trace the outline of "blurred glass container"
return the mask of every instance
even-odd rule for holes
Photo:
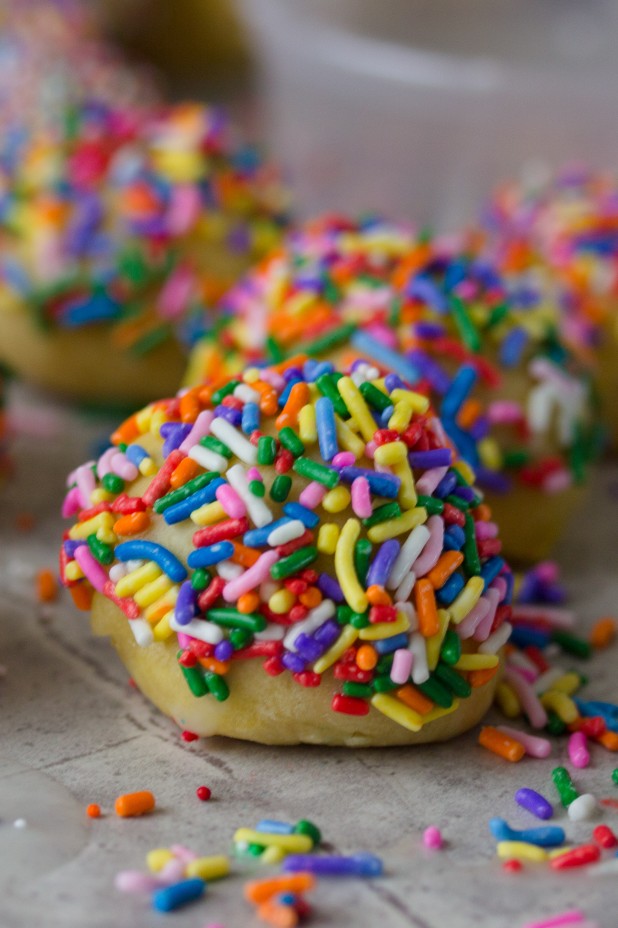
[[[264,130],[271,152],[290,169],[300,209],[305,216],[323,210],[361,211],[373,208],[446,228],[471,218],[495,183],[541,165],[551,167],[582,159],[597,167],[615,167],[618,159],[618,3],[614,0],[243,0],[242,6],[255,41],[264,111]]]

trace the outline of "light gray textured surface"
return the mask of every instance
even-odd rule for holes
[[[119,895],[112,886],[117,870],[143,868],[146,850],[179,841],[204,854],[226,852],[237,826],[254,826],[261,817],[315,820],[332,846],[343,852],[369,850],[383,855],[388,876],[370,883],[321,881],[314,895],[314,925],[395,928],[521,928],[527,921],[579,906],[603,928],[615,927],[615,876],[553,873],[543,866],[526,868],[520,876],[503,873],[486,826],[490,816],[503,816],[516,828],[535,824],[512,800],[517,787],[533,786],[553,798],[550,769],[565,758],[565,741],[557,742],[553,759],[510,765],[479,748],[472,733],[449,744],[422,748],[354,751],[311,748],[276,749],[219,739],[185,745],[173,724],[153,710],[127,683],[126,675],[108,644],[90,638],[87,618],[75,611],[66,595],[50,607],[36,603],[33,580],[38,569],[55,565],[62,525],[58,514],[65,473],[92,453],[92,443],[106,435],[112,422],[96,421],[47,403],[24,391],[14,391],[17,410],[27,429],[16,441],[17,476],[0,494],[0,661],[9,671],[0,684],[0,924],[5,928],[39,924],[49,928],[106,928],[123,925],[145,928],[163,924],[145,897]],[[615,567],[618,468],[607,465],[599,474],[588,506],[557,553],[583,627],[602,615],[615,613],[618,588]],[[165,918],[171,927],[202,928],[214,922],[229,928],[259,925],[242,896],[242,875],[210,885],[205,901]],[[616,756],[594,746],[592,766],[574,775],[581,792],[612,796],[611,770],[618,764]],[[110,811],[118,793],[150,787],[157,797],[157,813],[143,819],[121,821]],[[617,698],[615,650],[609,649],[588,665],[590,698]],[[422,832],[429,823],[441,826],[449,846],[434,854],[422,848]],[[588,839],[592,824],[572,825],[559,808],[554,822],[564,825],[571,840]],[[27,534],[14,528],[18,513],[33,512],[36,526]],[[84,809],[89,802],[98,802],[106,814],[101,820],[88,821]],[[204,783],[212,787],[213,801],[203,804],[195,798],[195,788]],[[605,810],[598,819],[618,828],[618,811]],[[19,831],[11,823],[20,816],[29,824]]]

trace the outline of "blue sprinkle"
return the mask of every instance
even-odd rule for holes
[[[125,454],[127,458],[134,466],[139,467],[140,463],[145,460],[150,458],[150,456],[146,450],[140,445],[136,444],[130,444],[127,448]]]
[[[320,452],[324,461],[330,462],[339,450],[336,431],[336,424],[333,405],[331,400],[324,396],[319,398],[315,404],[316,422]]]
[[[67,306],[62,312],[60,317],[63,325],[69,327],[78,327],[88,323],[93,323],[113,320],[118,318],[121,312],[120,305],[114,301],[106,294],[102,292],[93,294],[89,299],[81,302],[75,302]]]
[[[208,567],[230,558],[234,553],[234,545],[229,541],[225,540],[205,547],[201,547],[196,549],[191,552],[188,558],[188,565],[192,568],[201,568]]]
[[[498,556],[494,556],[487,561],[481,568],[481,576],[485,583],[485,588],[489,587],[492,582],[496,579],[502,570],[505,564],[504,558]]]
[[[421,379],[418,369],[404,356],[384,345],[362,329],[357,329],[353,334],[349,343],[356,349],[366,355],[382,367],[393,371],[405,380],[408,384],[413,385]]]
[[[465,582],[462,576],[458,573],[454,573],[439,590],[436,591],[436,600],[442,605],[448,606],[453,602],[465,586]]]
[[[450,449],[446,448],[433,449],[433,450],[410,452],[408,458],[411,467],[425,470],[438,467],[450,466],[452,462],[452,453]]]
[[[459,370],[453,379],[443,399],[441,407],[441,414],[443,418],[450,419],[455,419],[464,402],[477,379],[477,373],[475,369],[472,365],[463,365]]]
[[[186,579],[187,571],[181,562],[167,549],[161,545],[144,539],[136,539],[123,542],[116,546],[115,551],[116,558],[121,561],[138,560],[153,560],[173,582],[180,582]]]
[[[455,525],[451,525],[444,534],[444,544],[445,550],[460,550],[465,541],[465,534],[461,526]]]
[[[286,517],[274,521],[260,528],[253,529],[246,532],[243,538],[243,544],[250,547],[259,547],[268,544],[268,538],[272,531],[288,523],[290,519]]]
[[[475,441],[470,434],[459,427],[456,423],[454,419],[443,418],[442,422],[444,429],[448,436],[455,445],[462,458],[476,470],[478,466],[479,458],[477,446]]]
[[[293,387],[296,383],[303,382],[301,376],[297,376],[290,379],[282,392],[279,397],[278,402],[279,407],[282,408],[284,407],[286,403],[290,393]]]
[[[201,898],[206,890],[206,885],[205,881],[199,878],[191,878],[157,890],[153,893],[152,900],[152,905],[155,910],[161,912],[170,912],[182,907],[191,902]]]
[[[367,587],[374,585],[385,586],[401,547],[400,543],[395,539],[389,539],[380,546],[369,568],[366,579],[366,583]]]
[[[260,413],[258,404],[253,402],[248,402],[243,406],[242,415],[241,428],[243,432],[248,435],[259,428],[260,418]]]
[[[259,822],[256,827],[256,831],[261,832],[265,832],[271,834],[289,835],[294,833],[294,825],[284,822],[273,820],[264,819]]]
[[[514,367],[519,364],[524,350],[528,341],[528,335],[525,329],[517,327],[510,330],[503,340],[500,347],[499,356],[502,365],[506,367]]]
[[[534,646],[543,649],[551,642],[551,636],[549,633],[532,628],[528,628],[523,626],[514,627],[510,637],[511,642],[520,648],[524,648],[528,646]]]
[[[289,502],[284,505],[283,511],[289,518],[301,521],[307,529],[312,529],[320,522],[320,517],[310,509],[297,502]]]
[[[226,482],[221,478],[216,478],[205,486],[184,500],[170,506],[164,510],[163,516],[167,524],[176,524],[189,518],[192,512],[204,505],[211,503],[216,499],[216,490]]]
[[[492,818],[489,822],[489,830],[496,841],[522,841],[540,847],[557,847],[563,844],[566,837],[564,829],[558,826],[548,826],[518,830],[511,828],[503,818]]]
[[[373,642],[373,645],[376,651],[381,655],[386,655],[392,653],[400,648],[406,648],[409,642],[407,633],[401,633],[396,635]]]
[[[397,498],[401,482],[399,478],[391,474],[381,473],[368,469],[360,468],[353,466],[347,466],[340,469],[340,476],[343,481],[351,484],[358,477],[362,476],[366,478],[369,484],[370,489],[373,494],[387,498]]]

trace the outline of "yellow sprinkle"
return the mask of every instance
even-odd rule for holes
[[[170,589],[173,585],[173,581],[166,575],[162,575],[151,583],[145,585],[134,594],[134,599],[140,608],[144,608],[154,603]]]
[[[498,665],[499,661],[498,655],[492,654],[484,654],[477,653],[473,654],[462,654],[459,660],[455,663],[454,668],[463,671],[472,671],[477,670],[490,669]]]
[[[153,636],[155,641],[164,641],[176,634],[170,625],[170,620],[173,614],[173,608],[167,612],[153,628]]]
[[[579,712],[573,700],[565,693],[557,691],[552,688],[540,696],[540,701],[545,709],[553,710],[566,725],[570,724],[579,718]]]
[[[214,501],[203,505],[193,511],[190,515],[191,520],[196,524],[202,526],[213,524],[227,517],[225,511],[219,500]]]
[[[400,516],[394,519],[387,520],[371,527],[368,531],[368,538],[373,543],[379,543],[395,537],[401,534],[410,532],[419,525],[427,522],[427,510],[423,507],[417,507],[407,511]]]
[[[149,431],[153,408],[152,403],[136,413],[135,420],[139,430],[143,434]]]
[[[98,540],[106,544],[113,546],[118,542],[118,538],[114,531],[110,529],[104,527],[100,527],[96,532],[96,536]]]
[[[581,688],[582,682],[581,677],[576,672],[572,671],[566,673],[560,677],[551,684],[551,689],[563,693],[568,696],[574,694],[577,690]]]
[[[151,624],[158,623],[174,606],[178,597],[179,587],[175,585],[168,590],[157,600],[145,608],[144,613],[144,618]]]
[[[388,428],[402,431],[408,426],[412,417],[413,411],[412,405],[409,401],[404,399],[396,403],[392,414],[388,422]]]
[[[260,862],[269,865],[277,865],[285,858],[286,852],[282,849],[274,846],[270,846],[265,849],[260,856]]]
[[[150,851],[146,856],[146,863],[149,870],[154,873],[158,873],[170,861],[174,859],[174,855],[168,848],[158,848]]]
[[[568,853],[574,849],[575,845],[564,845],[558,848],[550,850],[547,853],[548,859],[552,860],[560,857]]]
[[[374,454],[374,461],[381,465],[391,466],[407,459],[408,449],[405,443],[401,441],[394,441],[377,447]]]
[[[79,564],[75,561],[71,561],[66,565],[65,572],[65,576],[66,580],[71,581],[76,581],[84,578],[84,574]]]
[[[304,314],[306,310],[314,305],[317,298],[315,293],[310,290],[301,290],[288,298],[286,302],[286,310],[292,315],[298,316]]]
[[[339,379],[337,386],[340,394],[345,403],[352,418],[356,423],[366,443],[372,441],[376,429],[376,424],[366,403],[360,391],[352,379],[348,375]]]
[[[390,395],[395,404],[402,401],[409,403],[414,411],[422,415],[429,409],[430,402],[427,397],[417,392],[401,388],[395,388]]]
[[[478,602],[485,586],[483,579],[481,577],[473,576],[467,582],[462,590],[450,606],[449,609],[451,620],[454,624],[459,624],[470,612]]]
[[[483,466],[489,469],[498,471],[502,469],[503,457],[498,443],[493,438],[486,438],[478,442],[477,447],[480,459]]]
[[[107,491],[101,487],[99,487],[92,491],[90,495],[90,501],[93,506],[97,505],[102,502],[109,502],[114,499],[114,494]]]
[[[398,612],[396,621],[392,622],[373,623],[363,628],[359,632],[359,637],[361,640],[370,641],[378,640],[408,631],[410,627],[410,621],[404,612]]]
[[[167,413],[163,410],[160,409],[153,412],[150,418],[149,429],[152,434],[159,436],[161,427],[163,425],[168,421]]]
[[[420,731],[423,726],[423,716],[397,699],[384,693],[376,693],[371,698],[371,704],[384,715],[393,721],[410,731],[415,732]]]
[[[335,572],[345,599],[354,612],[364,613],[368,606],[368,600],[365,592],[358,580],[354,563],[354,546],[360,534],[360,523],[357,519],[351,518],[346,521],[341,531],[334,557]]]
[[[69,537],[73,540],[78,540],[87,539],[91,534],[96,534],[99,529],[111,532],[117,517],[110,512],[102,512],[82,522],[77,523],[69,530]]]
[[[459,460],[452,466],[463,478],[466,482],[472,485],[476,484],[476,475],[468,463],[462,460]]]
[[[285,614],[292,608],[296,601],[296,598],[293,593],[284,588],[275,592],[268,601],[268,606],[271,611],[277,614]]]
[[[499,841],[496,850],[498,856],[503,859],[522,859],[537,862],[545,862],[548,858],[548,854],[544,849],[533,844],[521,841]]]
[[[352,645],[359,635],[359,630],[348,624],[343,630],[339,637],[335,642],[315,663],[313,669],[315,673],[321,674],[336,662],[346,649]]]
[[[406,456],[402,461],[393,465],[392,468],[394,475],[400,479],[401,483],[399,491],[399,500],[403,507],[407,509],[411,509],[415,507],[418,499],[413,474]]]
[[[316,418],[314,406],[308,403],[300,411],[298,415],[298,430],[301,441],[306,445],[315,443],[317,439]]]
[[[153,476],[158,471],[156,463],[149,457],[143,459],[138,466],[138,468],[142,476]]]
[[[454,699],[450,707],[436,707],[422,717],[424,725],[455,712],[459,707],[460,703],[460,699]]]
[[[331,555],[335,553],[340,531],[339,526],[335,523],[323,523],[320,527],[317,542],[317,547],[320,552],[326,554]]]
[[[433,671],[436,667],[440,656],[440,651],[450,620],[448,611],[443,609],[438,609],[439,631],[434,635],[426,639],[426,645],[427,661],[429,669]]]
[[[146,584],[151,582],[161,576],[162,572],[155,562],[150,561],[127,574],[123,577],[119,579],[115,586],[115,591],[116,595],[122,598],[131,596]]]
[[[497,685],[495,700],[500,709],[507,718],[515,718],[521,715],[522,709],[518,698],[515,692],[509,684],[502,682]]]
[[[360,459],[365,454],[365,444],[361,438],[355,433],[348,423],[342,419],[337,415],[335,415],[335,421],[337,437],[339,444],[343,450],[350,452],[355,456],[356,460]]]
[[[186,866],[185,875],[188,878],[199,878],[207,881],[219,879],[229,875],[231,868],[230,859],[224,855],[215,855],[211,856],[197,858],[188,862]]]
[[[243,380],[248,384],[256,383],[260,378],[260,370],[255,367],[251,367],[246,370],[243,375]]]
[[[240,843],[257,844],[266,847],[273,846],[278,847],[289,853],[309,853],[313,848],[313,842],[309,836],[304,834],[286,834],[264,833],[248,828],[238,828],[234,835],[232,840],[236,843]]]
[[[350,505],[351,495],[349,490],[344,485],[339,485],[327,493],[322,500],[322,505],[325,510],[330,513],[337,513],[343,511]]]

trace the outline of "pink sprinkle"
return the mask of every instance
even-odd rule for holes
[[[413,565],[414,572],[417,577],[422,577],[434,567],[442,553],[444,532],[444,523],[442,518],[437,515],[432,515],[428,520],[426,525],[430,535],[421,553]]]
[[[180,446],[179,450],[186,454],[204,437],[208,434],[211,423],[214,417],[214,412],[210,410],[205,410],[199,413],[191,430]]]
[[[116,451],[116,452],[111,459],[111,470],[118,476],[124,480],[131,481],[136,479],[139,474],[138,468],[130,461],[126,457],[124,453]]]
[[[551,584],[557,582],[559,578],[559,568],[556,562],[552,561],[544,561],[536,565],[534,571],[538,579],[543,583]]]
[[[168,320],[176,319],[185,311],[195,289],[195,279],[193,273],[186,267],[181,266],[176,269],[167,280],[162,289],[157,303],[158,307],[158,315],[162,318]]]
[[[196,185],[189,184],[175,184],[172,188],[172,196],[166,219],[168,228],[171,234],[175,236],[188,232],[197,220],[202,210],[201,195]]]
[[[238,577],[228,582],[223,590],[223,598],[228,602],[234,602],[242,595],[254,589],[262,583],[270,578],[270,569],[280,558],[279,554],[275,551],[265,551],[253,565],[246,570]]]
[[[363,476],[355,478],[351,487],[351,498],[353,511],[361,519],[369,518],[372,513],[372,506],[370,488],[366,477]]]
[[[108,581],[108,577],[105,571],[92,555],[87,545],[83,544],[75,549],[74,557],[84,574],[91,584],[98,592],[103,593],[105,585]]]
[[[185,877],[186,861],[179,859],[171,859],[162,868],[158,874],[160,882],[164,884],[172,884],[178,882]]]
[[[151,892],[161,887],[161,882],[157,877],[137,871],[121,871],[116,876],[114,882],[115,888],[122,892],[137,893],[144,893]]]
[[[502,732],[520,742],[524,747],[528,755],[535,758],[546,758],[550,756],[552,748],[551,742],[547,739],[525,733],[509,726],[501,725],[497,725],[497,729]]]
[[[78,487],[74,487],[69,490],[64,499],[62,507],[62,518],[70,518],[78,513],[82,509]]]
[[[456,632],[462,640],[472,637],[480,624],[485,619],[492,609],[492,603],[488,598],[481,596],[479,600],[468,614],[456,628]]]
[[[558,607],[553,607],[542,605],[516,605],[513,609],[513,617],[514,623],[521,622],[532,622],[545,621],[554,627],[568,629],[572,628],[575,623],[575,614],[570,610]]]
[[[406,648],[402,648],[395,651],[391,668],[390,677],[393,682],[402,685],[408,682],[412,668],[413,656],[411,652]]]
[[[568,741],[568,752],[571,763],[576,767],[581,769],[587,767],[590,762],[590,754],[588,748],[586,734],[582,731],[576,731],[571,734]]]
[[[370,460],[374,459],[375,452],[377,448],[377,443],[373,440],[366,444],[365,449],[365,454]]]
[[[426,471],[419,479],[416,484],[416,489],[420,495],[426,495],[430,496],[439,484],[448,471],[448,467],[436,467]]]
[[[490,422],[494,424],[516,424],[524,419],[523,411],[518,403],[507,401],[498,401],[488,404],[487,413]]]
[[[492,585],[484,594],[482,599],[488,600],[490,604],[490,608],[486,615],[481,620],[475,629],[473,636],[476,641],[486,641],[491,633],[496,612],[502,598],[500,591]]]
[[[197,858],[197,854],[189,848],[180,844],[172,844],[169,849],[174,856],[179,860],[185,863],[189,863]]]
[[[484,540],[498,537],[498,528],[497,524],[493,522],[477,521],[475,524],[475,535],[478,540]]]
[[[539,921],[527,923],[523,928],[564,928],[564,926],[579,925],[583,923],[585,919],[584,913],[580,910],[570,910],[563,913]]]
[[[253,466],[248,469],[247,474],[248,481],[256,481],[263,482],[263,477],[260,471],[257,467]]]
[[[313,509],[317,507],[322,501],[328,491],[327,487],[326,487],[314,480],[307,485],[299,495],[299,502],[308,508]]]
[[[190,648],[192,643],[194,640],[192,637],[184,633],[178,632],[177,634],[178,646],[183,649]]]
[[[371,334],[376,340],[393,349],[397,349],[397,340],[393,331],[384,324],[373,323],[367,328],[367,332]]]
[[[442,848],[443,844],[443,839],[441,831],[435,826],[430,826],[423,832],[423,843],[426,848],[433,850],[438,850]]]
[[[95,488],[95,479],[91,465],[88,463],[77,468],[75,475],[76,482],[82,507],[87,510],[90,506],[91,495]]]
[[[242,518],[246,513],[246,508],[245,504],[239,495],[229,484],[225,483],[217,488],[216,493],[216,497],[228,516],[233,519]]]
[[[114,456],[119,453],[117,447],[113,446],[109,448],[102,454],[97,463],[97,476],[101,479],[111,471],[111,462]]]
[[[337,468],[341,468],[355,465],[356,459],[353,453],[348,451],[343,451],[337,453],[332,460],[332,465]]]
[[[504,682],[508,683],[515,692],[524,711],[527,716],[530,723],[533,728],[543,728],[547,723],[547,713],[534,692],[532,688],[519,672],[518,668],[507,668],[504,673]]]
[[[565,469],[559,469],[549,474],[542,482],[542,488],[544,492],[550,494],[562,492],[567,489],[572,485],[572,477],[569,471]]]
[[[285,385],[285,381],[282,375],[270,368],[260,368],[260,379],[264,382],[270,384],[276,390],[282,390]]]

